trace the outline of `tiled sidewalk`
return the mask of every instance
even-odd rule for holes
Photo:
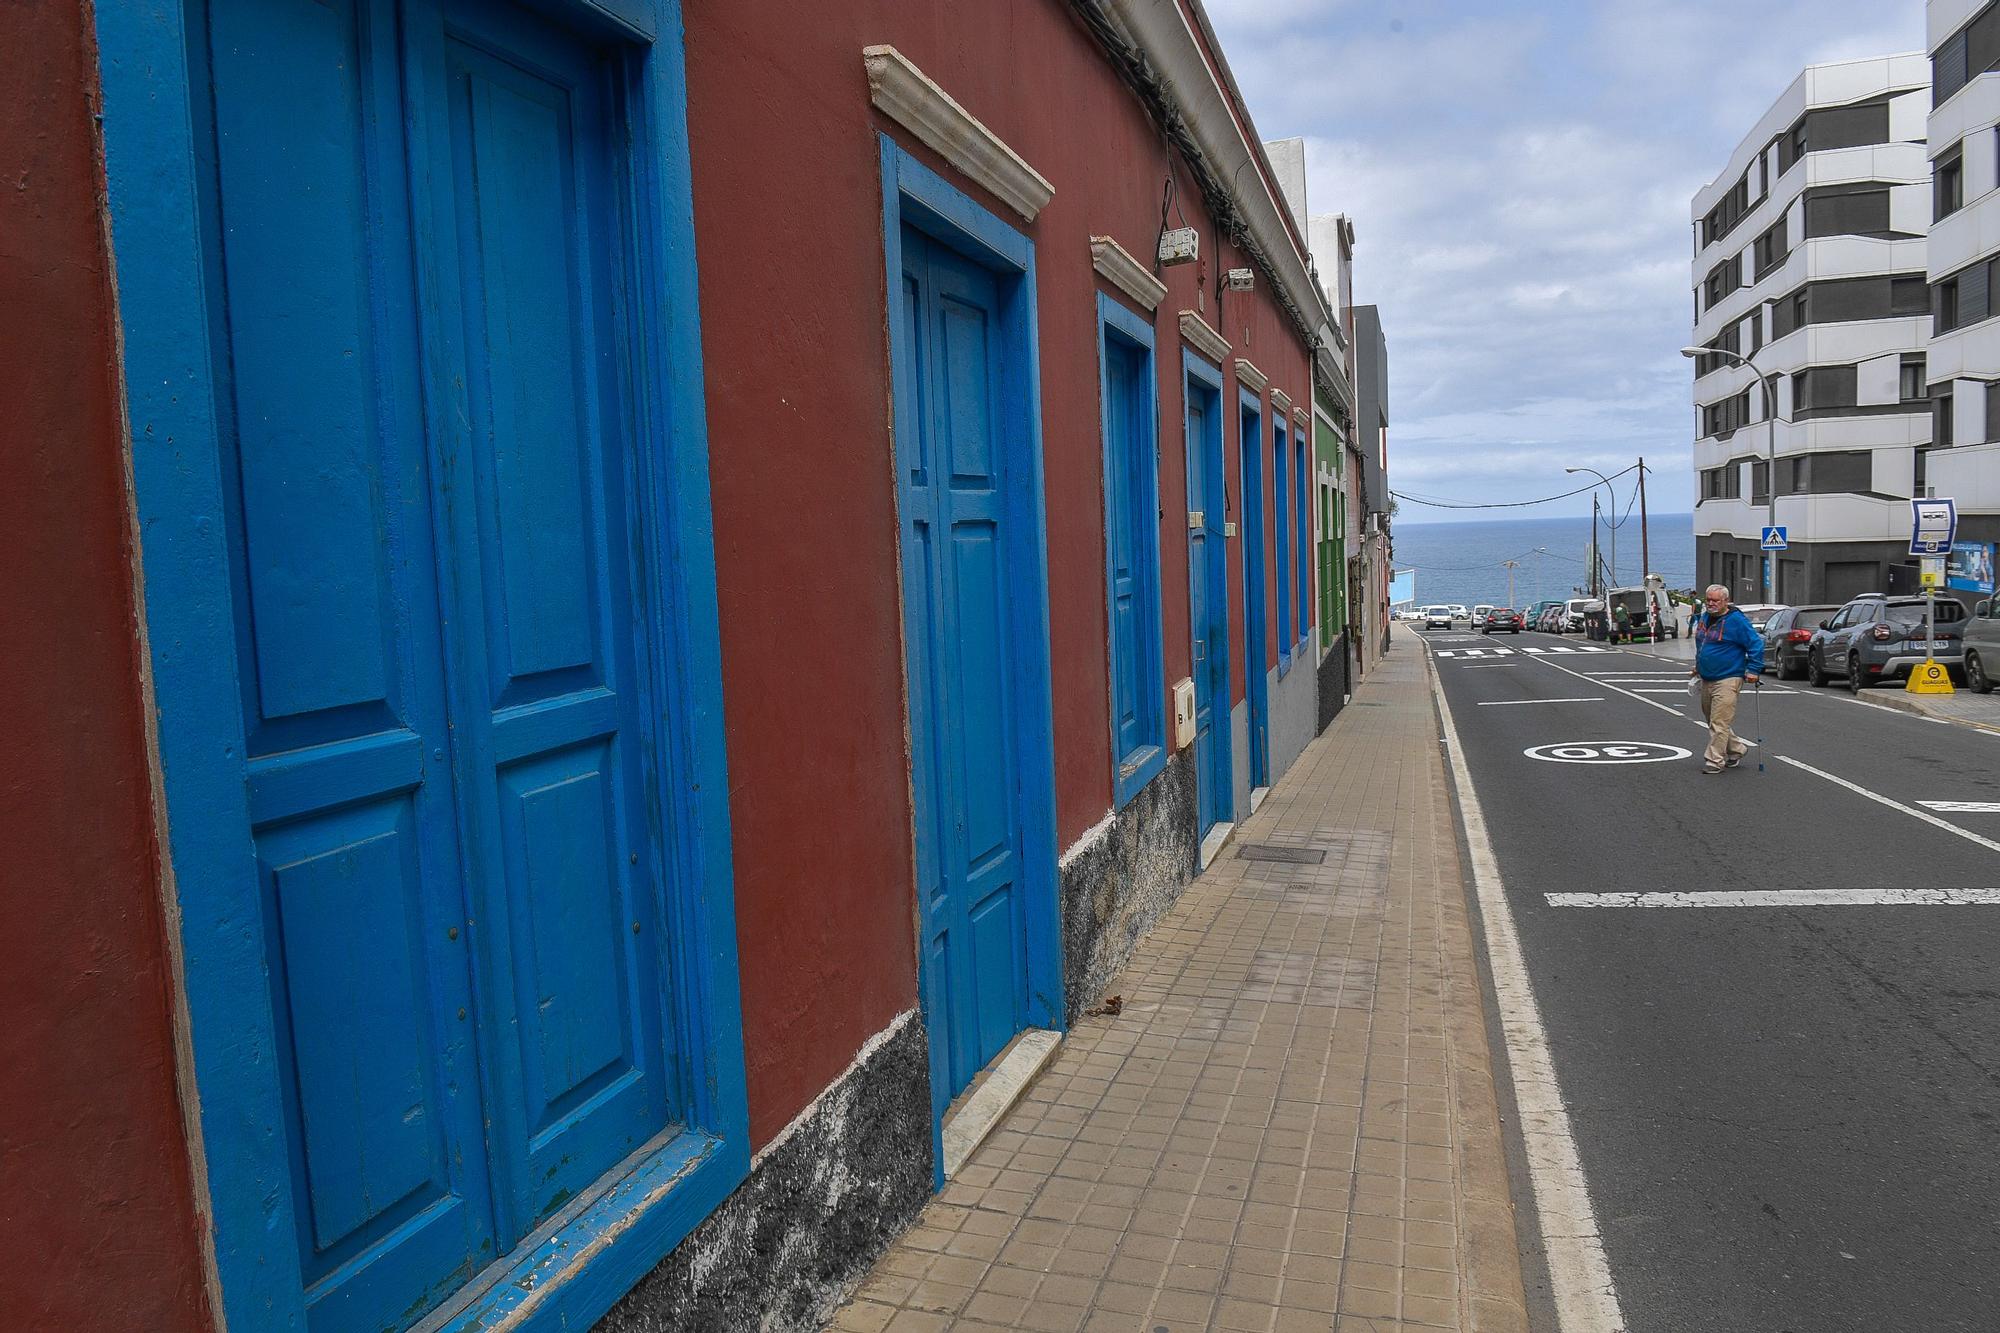
[[[1010,1115],[836,1314],[832,1328],[857,1332],[982,1328],[1087,1331],[1525,1329],[1522,1284],[1455,836],[1423,660],[1408,635],[1139,949],[1114,990],[1126,1000],[1119,1017],[1084,1019]],[[1319,865],[1245,859],[1239,852],[1264,845],[1324,851]]]

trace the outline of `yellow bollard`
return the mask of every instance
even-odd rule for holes
[[[1912,668],[1906,684],[1906,692],[1917,694],[1948,695],[1955,693],[1946,668],[1938,662],[1928,660]]]

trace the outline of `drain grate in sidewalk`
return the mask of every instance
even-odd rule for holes
[[[1245,860],[1310,865],[1317,865],[1325,863],[1326,850],[1306,847],[1246,843],[1239,845],[1238,857]]]

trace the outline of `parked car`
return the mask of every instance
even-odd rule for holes
[[[1450,604],[1449,609],[1455,619],[1469,621],[1471,614],[1468,608],[1462,604]]]
[[[1541,616],[1540,628],[1546,632],[1559,635],[1566,631],[1567,605],[1561,601],[1554,601]]]
[[[1526,627],[1538,630],[1544,628],[1544,619],[1550,610],[1560,606],[1560,602],[1544,598],[1532,604],[1523,615],[1523,620]]]
[[[1425,608],[1423,615],[1423,628],[1428,629],[1450,629],[1453,624],[1452,608],[1447,605],[1433,605]]]
[[[1956,675],[1962,668],[1962,628],[1967,618],[1962,604],[1948,597],[1936,599],[1935,624],[1926,649],[1924,598],[1867,594],[1850,600],[1815,633],[1808,646],[1807,675],[1814,686],[1824,686],[1832,676],[1840,675],[1855,694],[1870,683],[1903,678],[1929,655]]]
[[[1777,679],[1787,680],[1805,676],[1807,669],[1808,647],[1820,623],[1832,617],[1841,607],[1817,604],[1808,606],[1787,606],[1774,611],[1762,627],[1767,671]]]
[[[1749,619],[1753,629],[1757,630],[1760,634],[1764,632],[1772,616],[1786,608],[1785,604],[1748,604],[1735,607]]]
[[[1996,682],[1995,672],[2000,672],[2000,598],[1980,601],[1974,609],[1974,614],[1963,626],[1962,635],[1964,680],[1968,689],[1983,694],[1991,692]]]
[[[1585,618],[1590,612],[1603,610],[1602,602],[1594,598],[1582,597],[1570,599],[1565,603],[1563,626],[1564,632],[1582,632],[1585,627]]]
[[[1471,610],[1469,620],[1469,628],[1476,630],[1483,630],[1486,618],[1495,608],[1489,604],[1477,604]]]
[[[1521,632],[1522,622],[1520,613],[1512,607],[1490,608],[1481,626],[1481,632],[1489,634],[1502,629],[1517,634]]]

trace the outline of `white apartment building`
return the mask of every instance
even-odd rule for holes
[[[1916,573],[1906,551],[1919,451],[1932,437],[1925,353],[1931,323],[1925,236],[1932,207],[1925,120],[1930,104],[1930,68],[1923,55],[1906,54],[1807,67],[1741,141],[1722,173],[1693,197],[1694,346],[1711,349],[1695,363],[1697,505],[1694,518],[1698,579],[1727,585],[1737,601],[1838,602],[1858,592],[1898,589]],[[1760,531],[1768,522],[1787,528],[1790,547],[1770,562],[1759,551]]]
[[[1928,122],[1928,143],[1934,178],[1935,217],[1929,233],[1927,260],[1933,291],[1935,325],[1929,350],[1928,377],[1935,415],[1932,447],[1925,452],[1917,477],[1935,495],[1955,498],[1960,512],[1959,542],[1985,548],[1985,561],[1952,562],[1953,589],[1969,600],[1992,595],[1992,544],[2000,541],[2000,280],[1993,270],[2000,261],[2000,33],[2000,4],[1968,0],[1929,0],[1927,23],[1935,103]]]

